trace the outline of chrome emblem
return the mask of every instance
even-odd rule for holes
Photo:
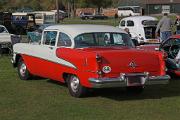
[[[136,68],[137,66],[135,62],[130,62],[128,66],[131,68]]]

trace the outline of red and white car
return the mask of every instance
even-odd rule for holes
[[[56,25],[54,26],[50,26],[44,29],[42,36],[41,42],[40,44],[26,43],[18,43],[13,46],[14,52],[12,62],[16,68],[17,66],[19,77],[24,80],[30,79],[31,75],[39,76],[50,79],[63,82],[68,84],[68,88],[71,95],[75,97],[80,97],[85,94],[86,90],[89,88],[118,87],[124,87],[143,90],[144,85],[159,84],[167,84],[170,78],[166,73],[165,70],[164,54],[159,51],[148,51],[140,50],[133,48],[133,44],[128,35],[123,30],[111,26],[99,25]]]

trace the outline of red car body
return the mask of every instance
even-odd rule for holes
[[[40,45],[38,44],[28,44],[22,43],[14,45],[14,56],[12,60],[13,64],[18,67],[18,72],[21,79],[27,79],[26,73],[50,79],[68,83],[68,87],[70,90],[71,95],[77,97],[81,96],[83,88],[91,88],[114,87],[143,87],[144,85],[159,84],[167,84],[170,77],[166,74],[165,69],[164,54],[160,51],[149,51],[139,50],[135,48],[124,45],[117,42],[119,44],[113,46],[112,44],[105,46],[104,40],[102,46],[84,46],[85,43],[82,44],[83,47],[76,47],[76,43],[79,38],[86,37],[85,41],[92,44],[92,41],[88,41],[86,40],[91,38],[86,36],[94,35],[92,36],[99,36],[99,41],[103,35],[107,35],[111,36],[113,40],[119,40],[121,35],[127,43],[126,39],[130,40],[129,39],[127,34],[123,31],[118,28],[116,28],[109,26],[82,25],[63,25],[61,26],[52,26],[46,28],[43,34],[45,36],[47,31],[58,30],[58,35],[59,35],[67,29],[68,31],[72,29],[78,31],[78,33],[72,33],[71,35],[67,32],[66,34],[70,36],[72,44],[68,47],[58,47],[58,41],[54,47],[50,45],[44,45],[43,38]],[[61,39],[56,36],[56,41]],[[84,32],[79,32],[82,28]],[[66,44],[71,41],[66,41]],[[98,41],[100,45],[102,43]],[[86,31],[83,29],[86,28]],[[61,31],[62,28],[64,31]],[[130,44],[129,42],[126,44]]]

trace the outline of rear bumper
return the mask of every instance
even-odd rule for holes
[[[159,76],[148,76],[148,74],[146,73],[142,73],[138,74],[123,74],[119,76],[121,77],[115,78],[89,78],[89,82],[90,82],[93,88],[98,88],[115,87],[119,87],[136,86],[152,85],[159,84],[168,84],[170,77],[169,75]],[[137,84],[138,83],[129,84],[128,82],[128,78],[130,77],[134,77],[135,79],[133,80],[139,79],[137,78],[141,78],[140,82]]]

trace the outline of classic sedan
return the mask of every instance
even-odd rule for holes
[[[154,50],[158,51],[156,50],[164,51],[167,55],[166,65],[168,69],[167,73],[168,71],[168,73],[172,73],[176,75],[180,76],[180,65],[178,63],[179,60],[176,60],[177,55],[180,49],[180,35],[174,35],[172,36],[166,40],[161,43],[162,44],[158,44],[142,45],[137,48],[139,48],[149,50]]]
[[[89,88],[119,87],[125,87],[130,88],[134,90],[143,90],[145,85],[158,84],[167,84],[170,78],[165,72],[164,53],[160,51],[149,51],[139,50],[133,47],[133,44],[129,37],[127,33],[120,29],[115,27],[102,25],[53,25],[55,26],[50,26],[44,29],[42,35],[41,44],[25,43],[20,43],[13,46],[14,52],[12,62],[14,66],[18,68],[18,72],[20,79],[24,80],[28,80],[32,75],[39,76],[62,82],[67,83],[70,94],[75,97],[80,97],[84,95]]]
[[[130,33],[132,37],[132,38],[137,39],[137,40],[139,44],[150,43],[159,43],[159,41],[160,40],[156,39],[155,32],[158,21],[158,19],[154,17],[148,16],[130,16],[132,17],[127,17],[122,19],[119,24],[119,28],[126,29],[124,28],[128,28]]]

